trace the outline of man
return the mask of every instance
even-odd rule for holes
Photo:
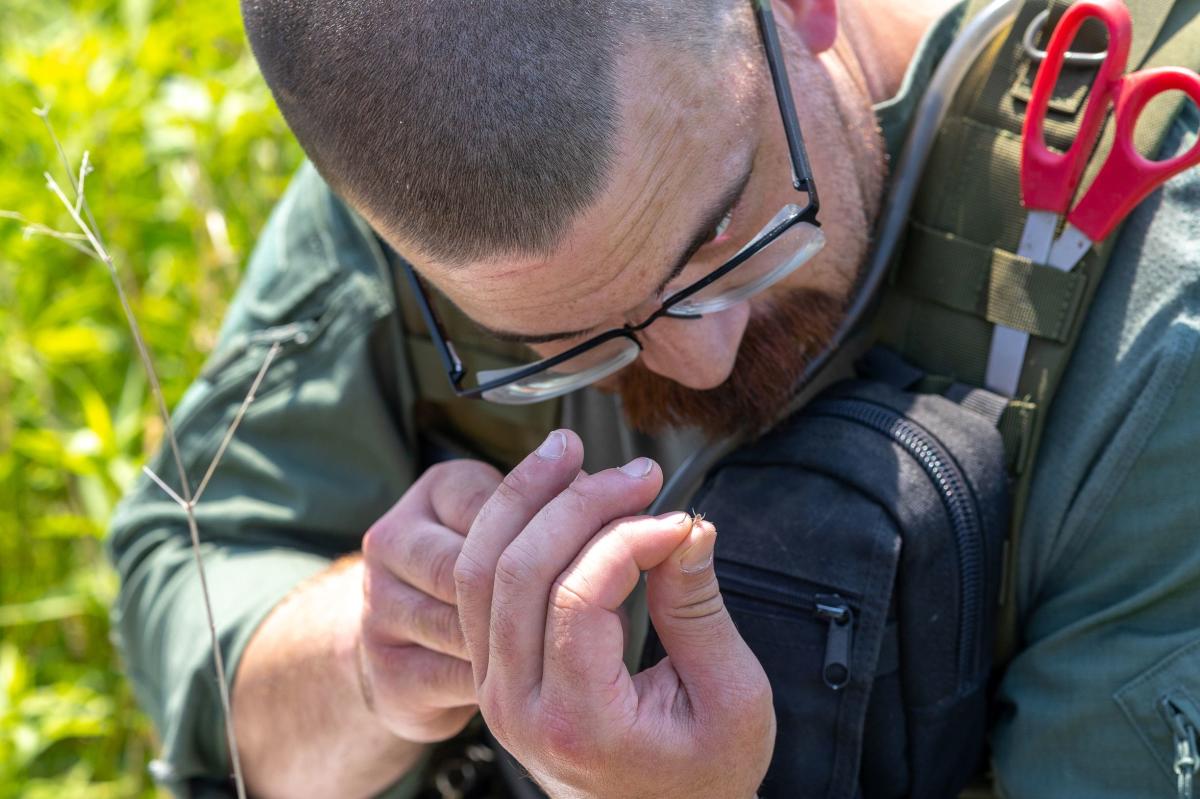
[[[681,514],[642,518],[667,474],[707,435],[763,429],[779,414],[795,378],[836,327],[867,253],[885,178],[885,134],[902,133],[907,95],[892,103],[923,33],[937,25],[912,74],[925,75],[955,29],[948,0],[775,0],[774,10],[821,201],[823,250],[750,297],[737,294],[783,262],[775,259],[700,295],[721,310],[685,317],[657,314],[664,300],[726,263],[789,205],[806,202],[790,184],[789,148],[749,2],[437,3],[247,0],[243,7],[254,51],[287,119],[330,188],[304,169],[273,218],[232,308],[215,358],[177,413],[191,469],[213,448],[270,341],[285,347],[198,510],[223,646],[234,681],[234,717],[251,791],[260,796],[369,796],[418,771],[428,744],[454,736],[476,713],[552,796],[752,796],[765,771],[775,737],[769,685],[723,609],[710,559],[716,530]],[[995,732],[998,779],[1012,795],[1119,796],[1169,782],[1170,732],[1138,691],[1166,673],[1185,696],[1200,695],[1195,637],[1186,620],[1200,588],[1200,563],[1185,537],[1197,514],[1193,493],[1179,491],[1188,445],[1200,442],[1186,399],[1197,382],[1195,311],[1195,176],[1137,217],[1116,257],[1132,265],[1106,283],[1052,421],[1019,563],[1025,646],[1002,687],[1011,711]],[[166,775],[180,783],[227,771],[187,534],[170,504],[142,485],[114,522],[113,547],[123,579],[119,627],[139,694],[163,731]],[[457,387],[504,382],[523,366],[655,317],[647,327],[600,341],[548,378],[505,382],[510,398],[598,384],[548,405],[504,406],[455,397],[437,354],[446,354]],[[670,658],[631,678],[621,662],[626,635],[618,608],[646,570],[651,618]],[[439,331],[421,326],[422,292],[439,311],[469,374],[461,375]],[[467,459],[419,471],[434,449],[465,445],[510,473]],[[1137,513],[1152,551],[1119,558]],[[800,226],[789,252],[816,251],[818,234]],[[1140,659],[1087,656],[1109,644],[1138,650]],[[423,281],[409,287],[397,253]],[[1154,385],[1154,395],[1138,399],[1140,377]]]

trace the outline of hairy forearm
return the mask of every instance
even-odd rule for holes
[[[301,587],[273,611],[253,637],[240,662],[234,684],[233,713],[242,761],[251,794],[262,797],[364,797],[373,795],[403,775],[419,760],[425,746],[398,738],[386,730],[367,706],[360,687],[357,654],[358,628],[362,607],[362,563],[358,558],[341,560],[325,573]]]

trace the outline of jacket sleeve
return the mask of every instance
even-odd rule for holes
[[[407,418],[411,400],[387,263],[365,224],[337,200],[309,165],[298,174],[264,230],[209,363],[175,410],[174,423],[191,488],[197,487],[273,342],[280,351],[196,509],[204,562],[228,677],[231,681],[244,647],[266,614],[299,583],[323,570],[334,557],[359,549],[362,533],[412,484],[415,468]],[[108,546],[122,583],[114,616],[117,637],[138,697],[160,731],[163,752],[155,774],[177,790],[188,780],[221,779],[230,769],[206,618],[184,512],[144,476],[121,503],[112,522]],[[176,491],[182,493],[175,459],[165,445],[149,466]]]

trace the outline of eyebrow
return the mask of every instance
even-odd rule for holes
[[[694,256],[712,237],[712,233],[724,218],[739,202],[747,187],[753,172],[754,160],[752,155],[747,161],[742,173],[718,198],[701,218],[683,251],[673,262],[665,278],[656,286],[655,294],[661,294],[671,282],[681,274]],[[494,329],[479,323],[475,323],[483,332],[500,340],[528,344],[537,344],[579,337],[596,332],[597,327],[546,334],[526,334]]]

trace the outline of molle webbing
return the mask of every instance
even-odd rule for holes
[[[1020,203],[1021,128],[1036,64],[1027,57],[1022,38],[1036,16],[1049,7],[1051,14],[1038,39],[1041,48],[1069,2],[1029,0],[1021,9],[1009,33],[998,38],[973,67],[955,97],[932,152],[910,215],[910,224],[876,316],[880,340],[929,373],[924,389],[937,392],[956,382],[982,386],[993,327],[998,323],[1032,334],[1016,398],[1010,401],[999,425],[1015,487],[1009,558],[1010,575],[1038,448],[1048,411],[1112,251],[1115,234],[1098,246],[1069,274],[1015,255],[1027,213]],[[1126,0],[1135,21],[1128,70],[1167,65],[1200,67],[1200,0]],[[1073,139],[1096,71],[1092,67],[1066,66],[1047,116],[1046,136],[1049,146],[1064,151]],[[1137,129],[1137,146],[1142,153],[1157,153],[1184,99],[1170,94],[1150,104]],[[1005,662],[1013,650],[1016,621],[1014,602],[1008,595],[1002,615],[999,656]],[[1080,188],[1086,190],[1112,143],[1114,124],[1111,117]],[[1105,34],[1085,26],[1073,50],[1103,51]],[[989,3],[971,0],[968,19]]]

